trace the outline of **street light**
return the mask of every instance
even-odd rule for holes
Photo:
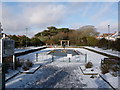
[[[27,46],[27,34],[28,28],[26,28],[26,48]]]
[[[1,32],[3,31],[2,26],[0,21],[0,38],[2,38],[2,36]]]
[[[2,28],[1,21],[0,24],[0,34],[2,30],[1,26]]]
[[[110,32],[110,25],[108,25],[108,35]]]
[[[110,25],[108,25],[108,49],[110,45],[109,46],[110,35],[109,36],[110,32]]]

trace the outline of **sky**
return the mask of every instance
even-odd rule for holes
[[[112,33],[118,30],[118,2],[9,2],[5,1],[7,2],[2,2],[2,6],[0,3],[0,5],[2,8],[2,19],[0,19],[2,22],[2,27],[4,30],[3,32],[7,34],[25,35],[26,33],[28,37],[33,37],[35,34],[44,30],[47,29],[48,26],[54,26],[58,28],[62,28],[62,27],[66,28],[77,29],[83,26],[88,25],[92,25],[96,27],[98,32],[103,33],[107,33],[108,31],[108,25],[110,25],[110,32]],[[27,31],[27,33],[26,32],[26,28],[28,28]]]

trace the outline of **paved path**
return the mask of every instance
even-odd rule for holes
[[[50,74],[48,70],[47,73],[48,71],[49,75],[47,75],[46,79],[44,75],[44,78],[40,79],[33,83],[30,83],[32,84],[27,87],[30,88],[82,88],[84,86],[80,81],[78,78],[78,76],[74,73],[72,72],[76,69],[79,69],[75,66],[76,67],[64,67],[62,68],[54,66],[48,66],[43,69],[46,69],[46,70],[44,70],[44,72],[45,73],[47,69],[50,69],[51,71],[55,71],[54,72]]]

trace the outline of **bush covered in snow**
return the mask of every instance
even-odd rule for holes
[[[25,62],[28,67],[32,67],[33,63],[30,61],[28,60]]]
[[[23,69],[24,71],[29,70],[29,67],[25,66],[23,66]]]
[[[105,74],[109,72],[109,66],[107,65],[103,65],[101,68],[101,73],[104,74]]]
[[[92,68],[93,66],[92,62],[89,62],[85,64],[85,67],[88,68]]]
[[[119,70],[120,72],[119,59],[115,58],[103,58],[105,59],[101,61],[101,68],[102,74],[105,74],[110,72],[113,76],[116,76],[116,74]]]
[[[117,65],[116,65],[111,68],[113,72],[116,72],[120,70],[120,67]]]
[[[33,66],[33,63],[31,61],[27,60],[26,62],[25,60],[22,67],[24,71],[25,69],[25,71],[28,70],[29,70],[29,68]]]

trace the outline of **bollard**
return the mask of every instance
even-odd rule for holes
[[[85,54],[85,63],[87,63],[87,54]]]
[[[54,62],[54,56],[52,54],[52,62]]]
[[[38,53],[36,53],[36,62],[38,62]]]
[[[81,56],[79,54],[79,63],[81,60]]]
[[[13,70],[15,70],[15,55],[13,55]]]
[[[70,63],[70,59],[69,57],[69,61]]]
[[[65,61],[63,56],[63,63]]]

